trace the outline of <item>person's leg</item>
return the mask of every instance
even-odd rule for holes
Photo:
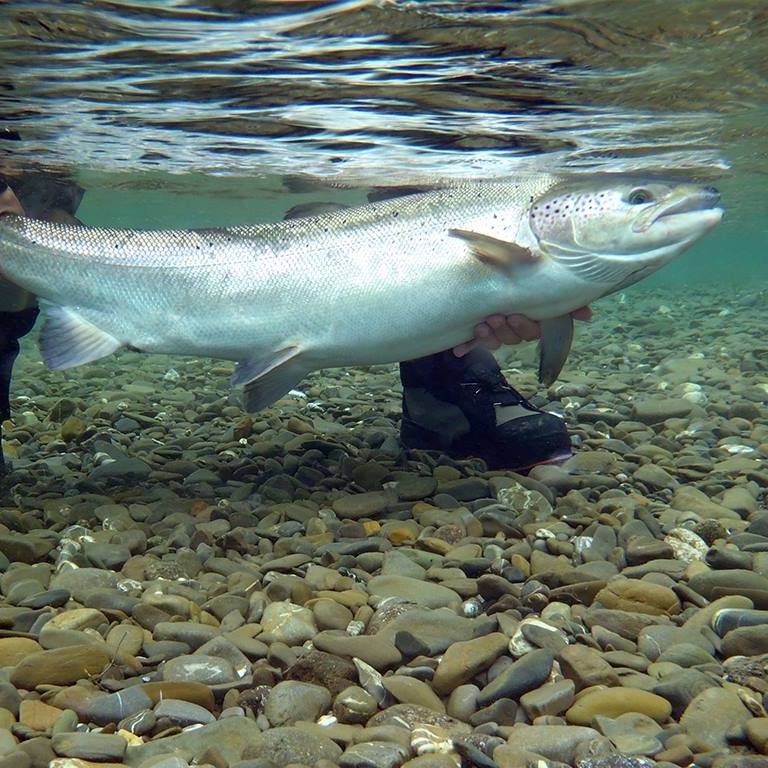
[[[28,333],[33,327],[38,314],[37,306],[16,312],[0,312],[0,476],[5,472],[5,462],[2,449],[2,422],[10,418],[11,414],[10,401],[10,390],[13,366],[20,349],[19,339]]]
[[[459,359],[451,350],[399,364],[403,388],[403,416],[400,438],[406,447],[443,451],[456,457],[476,456],[485,460],[490,468],[520,470],[529,468],[537,464],[562,460],[570,455],[570,440],[564,422],[558,417],[536,408],[507,383],[492,353],[478,347]]]

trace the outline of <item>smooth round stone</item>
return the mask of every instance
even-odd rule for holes
[[[264,713],[272,726],[276,727],[292,725],[298,721],[314,721],[331,707],[331,696],[327,689],[317,685],[288,680],[279,683],[273,687],[268,696],[265,704]]]
[[[158,765],[158,760],[161,756],[166,759],[174,754],[185,755],[201,755],[214,744],[221,756],[217,760],[217,765],[232,764],[244,757],[244,752],[248,747],[265,743],[260,739],[263,735],[256,722],[248,718],[225,718],[160,739],[156,739],[137,746],[132,746],[127,755],[131,766],[150,765]],[[337,747],[336,754],[340,754],[341,750]],[[311,739],[310,734],[304,735]],[[279,743],[279,736],[275,741]]]
[[[54,629],[61,630],[83,630],[87,628],[97,628],[103,625],[107,625],[108,621],[104,614],[97,610],[90,608],[80,608],[61,612],[51,618],[45,625],[45,629],[50,630]]]
[[[528,692],[520,697],[520,703],[530,720],[543,716],[561,715],[573,704],[575,693],[575,683],[571,680],[562,680],[550,683]]]
[[[471,684],[464,684],[456,687],[451,693],[448,700],[446,711],[449,716],[461,721],[468,722],[470,717],[477,709],[477,697],[479,693],[478,686]]]
[[[705,598],[712,599],[716,590],[725,590],[727,594],[738,594],[745,590],[768,591],[768,577],[753,572],[736,569],[706,571],[696,574],[689,580],[689,586]]]
[[[441,700],[434,692],[431,687],[422,681],[406,675],[391,675],[383,678],[382,682],[385,689],[400,703],[411,703],[426,707],[445,714],[445,706]]]
[[[117,722],[125,718],[152,707],[152,700],[141,686],[129,686],[125,690],[114,693],[96,697],[87,701],[76,709],[84,721],[102,725],[112,722]]]
[[[353,617],[352,612],[345,606],[331,599],[326,598],[322,598],[317,600],[312,604],[311,609],[314,616],[315,622],[319,630],[337,629],[342,630],[346,629]]]
[[[728,748],[728,734],[734,729],[741,729],[753,716],[732,688],[711,687],[698,694],[690,703],[680,719],[680,724],[685,732],[698,741],[703,742],[714,748]]]
[[[177,657],[166,662],[162,669],[163,680],[171,682],[194,682],[206,685],[216,685],[229,683],[237,680],[238,676],[230,662],[223,658],[201,654],[192,654]]]
[[[333,704],[333,713],[340,723],[351,724],[365,724],[378,710],[377,701],[370,693],[359,686],[350,686],[339,693],[335,698]]]
[[[144,640],[144,631],[139,627],[132,624],[125,623],[113,626],[109,631],[106,638],[107,645],[114,650],[135,656],[141,651]]]
[[[248,741],[242,755],[244,760],[267,759],[277,766],[286,766],[290,764],[313,765],[323,759],[335,764],[343,751],[329,737],[291,727],[270,728],[262,733],[252,736]]]
[[[462,601],[461,597],[454,591],[440,585],[405,576],[387,575],[385,576],[376,576],[369,580],[367,586],[370,594],[381,598],[398,597],[428,608],[436,608],[459,605]]]
[[[324,631],[316,635],[313,640],[313,645],[319,650],[333,655],[351,658],[358,658],[379,671],[384,671],[402,662],[402,656],[399,650],[391,643],[377,636],[350,636],[345,633],[333,631]]]
[[[71,596],[67,590],[59,589],[42,592],[37,592],[17,603],[21,607],[25,607],[35,609],[46,607],[60,607],[67,603]],[[9,594],[9,602],[14,602]]]
[[[384,741],[373,741],[355,744],[347,748],[343,754],[338,758],[337,765],[341,768],[398,768],[409,754],[410,749],[402,745]]]
[[[634,712],[646,715],[659,722],[663,722],[668,719],[671,713],[671,704],[660,696],[645,691],[620,687],[596,690],[585,693],[566,712],[566,720],[573,725],[588,725],[596,715],[601,715],[615,718],[626,713]]]
[[[748,740],[757,751],[764,755],[768,755],[768,717],[757,717],[748,721],[745,726],[745,730]]]
[[[659,663],[671,663],[684,668],[700,665],[714,664],[715,658],[704,649],[699,646],[688,643],[679,643],[667,648],[656,660]]]
[[[711,642],[697,629],[688,629],[684,627],[666,626],[653,626],[643,629],[640,633],[638,639],[638,650],[651,661],[656,661],[663,652],[675,645],[684,643],[694,645],[702,649],[710,655],[714,657],[715,649]]]
[[[170,640],[182,642],[194,650],[198,648],[219,634],[216,628],[208,625],[191,622],[174,622],[164,621],[155,625],[153,631],[153,639],[158,640]]]
[[[609,663],[605,661],[599,652],[584,645],[574,644],[562,649],[557,656],[563,675],[575,682],[576,690],[601,685],[611,687],[619,685],[619,679],[617,673]]]
[[[412,704],[395,704],[375,714],[368,722],[367,728],[383,726],[394,726],[400,728],[407,728],[411,730],[421,725],[436,726],[444,731],[451,737],[463,736],[470,732],[470,727],[466,724],[448,716],[427,708]]]
[[[318,630],[311,610],[287,601],[278,601],[269,604],[265,608],[260,622],[264,633],[276,641],[282,642],[290,646],[298,646],[311,639],[317,634]]]
[[[118,730],[126,730],[138,736],[143,736],[148,734],[155,728],[157,721],[154,711],[145,709],[118,721]]]
[[[439,663],[432,682],[435,692],[441,695],[447,695],[457,686],[469,682],[480,672],[488,668],[507,648],[508,638],[503,633],[493,633],[473,640],[453,644],[447,649]]]
[[[10,682],[18,688],[32,690],[38,685],[70,685],[81,679],[99,675],[111,662],[110,654],[93,644],[82,644],[42,651],[28,655],[17,664],[10,677]]]
[[[508,666],[496,677],[483,688],[477,698],[477,702],[480,707],[484,707],[501,698],[507,698],[518,699],[521,695],[541,686],[549,677],[554,657],[550,650],[542,649],[537,649],[526,654]]]
[[[155,682],[141,684],[141,688],[150,698],[153,705],[166,698],[178,699],[195,703],[211,711],[214,711],[214,694],[208,686],[198,683]]]
[[[502,734],[507,735],[507,744],[496,748],[493,753],[494,760],[501,766],[510,767],[520,765],[520,752],[534,753],[550,760],[567,765],[574,765],[577,751],[582,744],[589,743],[596,746],[608,741],[594,728],[569,725],[538,725],[533,727],[522,724],[502,730]]]
[[[88,543],[83,548],[83,553],[90,563],[98,568],[116,571],[120,570],[131,556],[130,550],[126,547],[120,545],[103,543]]]
[[[5,638],[0,638],[0,666],[15,666],[24,659],[32,654],[39,652],[43,650],[39,643],[35,640],[30,638],[16,637],[9,637]]]
[[[762,625],[739,627],[728,632],[723,639],[722,646],[722,653],[724,657],[729,658],[733,656],[755,656],[768,653],[768,628]]]
[[[688,705],[698,694],[707,689],[717,685],[711,677],[698,670],[692,669],[684,669],[680,671],[664,676],[653,688],[651,692],[655,693],[671,703],[673,716],[678,719]]]
[[[478,710],[470,717],[469,721],[472,726],[477,727],[486,723],[494,723],[501,726],[513,725],[516,721],[518,706],[516,702],[508,698],[501,698],[496,700],[488,706]]]
[[[88,760],[121,762],[125,754],[127,743],[123,737],[115,734],[85,733],[67,733],[54,736],[51,741],[51,745],[55,753],[61,756]]]
[[[154,708],[154,714],[156,718],[164,718],[169,720],[174,724],[183,727],[194,724],[206,724],[215,720],[214,716],[205,708],[190,702],[174,699],[163,699]]]
[[[673,615],[679,613],[681,607],[679,599],[671,589],[644,580],[634,579],[621,579],[617,578],[610,581],[595,597],[595,601],[610,609],[644,613],[652,615]]]
[[[392,501],[392,496],[388,493],[381,491],[371,491],[363,493],[343,496],[335,500],[332,504],[332,508],[339,518],[346,519],[356,519],[373,517],[387,510]]]
[[[724,637],[729,632],[734,629],[747,626],[757,626],[768,625],[768,611],[764,610],[755,610],[731,608],[720,610],[712,617],[711,626],[720,637]]]
[[[98,589],[115,589],[117,582],[117,573],[96,568],[79,568],[72,570],[65,570],[53,576],[50,583],[50,589],[63,589],[69,592],[75,600],[86,605],[90,592]]]

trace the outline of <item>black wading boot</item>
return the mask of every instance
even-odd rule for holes
[[[0,477],[4,474],[7,469],[2,451],[2,422],[11,417],[10,406],[10,391],[12,371],[14,362],[19,352],[19,339],[28,333],[33,327],[38,314],[38,307],[33,307],[14,312],[0,312]]]
[[[561,461],[571,456],[571,444],[565,424],[559,417],[536,408],[507,383],[494,356],[487,350],[479,348],[459,359],[451,350],[399,364],[403,388],[403,415],[400,438],[407,448],[442,451],[455,458],[477,457],[484,459],[490,469],[527,470],[538,464]]]

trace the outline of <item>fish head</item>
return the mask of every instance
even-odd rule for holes
[[[720,222],[724,210],[719,206],[720,194],[713,186],[687,181],[604,175],[577,182],[558,185],[530,206],[529,223],[541,251],[573,269],[584,278],[609,284],[614,291],[641,279],[677,256]]]

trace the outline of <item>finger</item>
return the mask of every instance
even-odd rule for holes
[[[515,345],[519,344],[524,340],[516,332],[507,326],[506,326],[496,331],[495,337],[504,345]]]
[[[592,320],[593,314],[591,309],[589,306],[585,306],[578,309],[573,312],[572,315],[576,320],[584,321],[588,322]]]
[[[479,342],[486,349],[490,351],[496,351],[502,346],[502,342],[495,336],[491,336]]]
[[[484,322],[492,329],[497,330],[503,328],[506,324],[506,316],[501,314],[497,314],[487,317]]]
[[[539,323],[524,316],[515,314],[507,316],[507,326],[523,340],[528,341],[532,341],[540,337],[540,328]]]
[[[485,322],[483,322],[476,325],[474,329],[474,335],[476,339],[486,339],[493,336],[494,333],[492,328],[488,326]]]
[[[453,348],[453,352],[455,356],[460,358],[464,356],[477,346],[478,342],[476,340],[472,340],[458,345]]]

